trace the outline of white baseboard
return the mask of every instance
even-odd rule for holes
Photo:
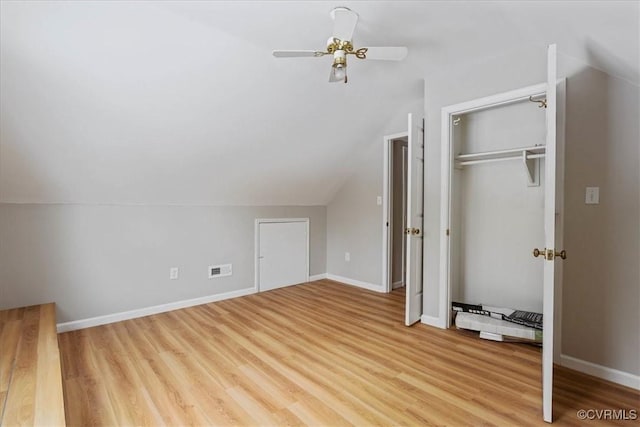
[[[203,304],[239,297],[256,293],[256,288],[250,288],[186,300],[137,309],[128,311],[111,314],[90,318],[57,324],[57,332],[59,333],[102,325],[156,314]]]
[[[313,281],[325,279],[327,278],[327,273],[323,273],[321,274],[320,274],[309,276],[309,280],[310,282]]]
[[[565,367],[603,379],[622,385],[638,390],[640,390],[640,376],[589,362],[563,354],[560,355],[560,364]]]
[[[421,323],[443,329],[447,329],[444,321],[438,317],[426,315],[423,314],[420,319]]]
[[[327,273],[325,278],[346,284],[374,291],[376,292],[385,293],[385,291],[382,286],[344,277],[328,273]]]
[[[402,280],[400,280],[392,283],[392,289],[394,289],[399,288],[404,286],[404,284]]]

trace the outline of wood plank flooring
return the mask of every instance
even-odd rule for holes
[[[65,425],[61,367],[57,337],[55,313],[55,303],[45,304],[0,311],[0,426],[31,425],[39,426],[43,425],[60,426]]]
[[[60,334],[67,424],[72,425],[269,425],[273,426],[412,425],[494,425],[505,426],[542,425],[540,349],[531,346],[485,341],[454,330],[441,330],[419,324],[409,328],[403,326],[404,291],[381,294],[325,280],[103,326]],[[557,425],[600,425],[601,421],[582,421],[575,416],[578,409],[640,409],[639,392],[561,368],[556,371],[554,414]],[[618,425],[630,425],[628,421],[618,421]]]

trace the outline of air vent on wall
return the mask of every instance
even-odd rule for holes
[[[209,266],[208,271],[208,277],[210,278],[214,278],[228,276],[232,275],[232,264],[225,264],[223,265]]]

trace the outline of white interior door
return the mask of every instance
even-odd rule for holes
[[[263,222],[258,219],[257,230],[257,278],[259,291],[265,291],[295,284],[303,283],[308,281],[308,221],[293,221]]]
[[[422,115],[409,113],[408,120],[407,205],[406,252],[406,285],[405,324],[409,326],[419,321],[422,314],[423,287],[422,278],[423,226],[423,175],[424,163],[423,124]]]
[[[542,365],[543,387],[543,417],[546,422],[552,422],[553,378],[555,318],[555,310],[554,306],[556,290],[556,271],[555,261],[562,258],[556,256],[560,248],[556,246],[557,239],[556,226],[556,196],[558,180],[557,172],[558,168],[557,143],[556,139],[557,125],[557,94],[556,90],[557,74],[557,65],[556,44],[549,45],[547,62],[546,117],[545,190],[544,217],[545,239],[545,249],[543,277],[543,345]]]

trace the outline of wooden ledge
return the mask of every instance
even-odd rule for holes
[[[0,426],[28,425],[47,426],[65,426],[65,420],[60,357],[58,346],[54,303],[46,304],[0,311]]]

